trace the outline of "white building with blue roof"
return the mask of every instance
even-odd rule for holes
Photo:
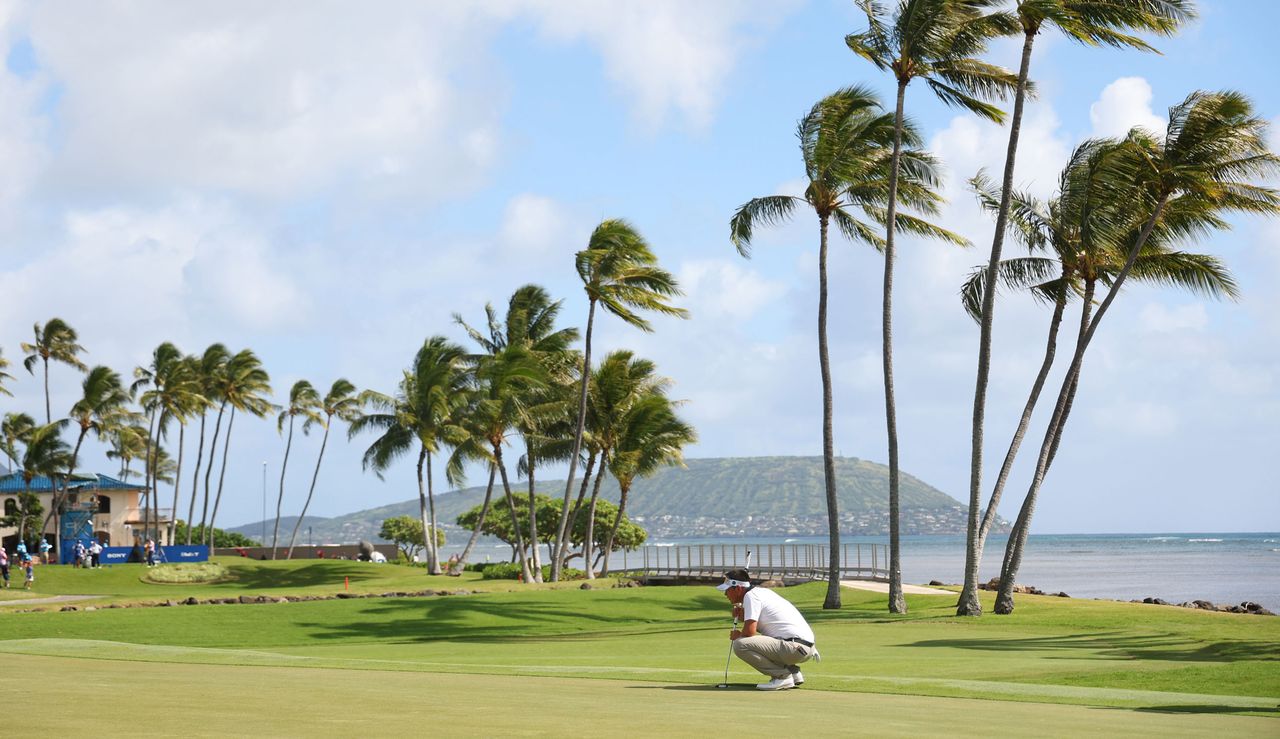
[[[104,474],[76,472],[66,481],[60,532],[52,516],[42,532],[45,539],[58,551],[60,541],[97,539],[104,546],[131,547],[143,536],[145,527],[151,526],[159,543],[167,544],[167,531],[172,518],[172,510],[159,508],[157,520],[145,521],[141,502],[145,488]],[[20,508],[19,495],[25,492],[35,493],[43,508],[42,523],[52,509],[54,494],[54,480],[45,475],[34,475],[28,482],[21,471],[0,475],[0,505],[6,517],[15,515]],[[17,546],[19,527],[0,524],[0,540],[9,552]],[[57,478],[58,491],[64,491],[63,478]]]

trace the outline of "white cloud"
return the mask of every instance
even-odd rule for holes
[[[1161,135],[1166,127],[1165,120],[1151,110],[1153,95],[1151,85],[1142,77],[1122,77],[1104,88],[1098,100],[1090,106],[1090,119],[1094,136],[1122,137],[1133,127],[1140,126]]]
[[[790,12],[795,3],[724,0],[703,0],[691,3],[678,0],[630,0],[623,2],[600,3],[595,0],[526,0],[515,5],[534,11],[548,36],[562,40],[586,39],[596,48],[604,61],[606,73],[618,86],[643,123],[650,128],[663,124],[670,115],[679,116],[698,129],[707,126],[740,53],[752,44],[751,30],[775,22]]]
[[[746,268],[735,262],[718,259],[686,261],[679,271],[678,280],[687,297],[683,302],[695,315],[705,319],[731,318],[739,321],[748,319],[785,293],[787,288],[783,282],[766,279],[757,272]]]
[[[499,239],[505,247],[519,252],[546,253],[558,247],[567,252],[572,244],[567,243],[569,219],[562,206],[551,198],[527,193],[516,196],[510,200],[505,208],[499,232]]]
[[[1200,331],[1207,327],[1209,320],[1204,305],[1199,303],[1170,307],[1157,303],[1148,303],[1142,307],[1139,320],[1143,328],[1150,331],[1163,332]]]
[[[341,187],[361,196],[442,194],[475,183],[493,159],[500,106],[494,106],[483,64],[475,64],[473,48],[487,36],[471,11],[456,5],[381,4],[376,8],[335,5],[308,7],[307,11],[234,2],[212,5],[101,3],[80,4],[74,13],[45,4],[35,7],[29,32],[42,68],[62,90],[56,114],[65,124],[58,181],[79,187],[128,188],[207,187],[280,197]]]

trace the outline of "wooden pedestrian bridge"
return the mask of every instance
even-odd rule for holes
[[[621,564],[621,568],[612,571],[637,578],[649,584],[677,584],[693,582],[721,581],[726,571],[748,566],[748,552],[750,556],[749,572],[754,580],[773,580],[788,584],[828,579],[830,547],[824,544],[745,544],[686,544],[662,546],[645,546],[635,551],[625,553],[621,563],[615,554],[610,564]],[[839,580],[888,580],[888,546],[884,544],[855,543],[840,545]]]

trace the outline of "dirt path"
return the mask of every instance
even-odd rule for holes
[[[856,580],[841,580],[841,586],[881,593],[888,593],[888,583],[876,581]],[[903,589],[904,593],[922,595],[957,595],[954,591],[916,585],[904,584]]]
[[[22,599],[6,600],[0,600],[0,607],[40,605],[46,605],[60,603],[73,602],[104,597],[96,595],[60,595],[54,596]]]

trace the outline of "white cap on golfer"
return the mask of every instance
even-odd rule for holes
[[[740,587],[751,588],[752,586],[748,572],[744,569],[736,569],[725,573],[725,581],[716,587],[719,591],[726,591],[733,587]]]

